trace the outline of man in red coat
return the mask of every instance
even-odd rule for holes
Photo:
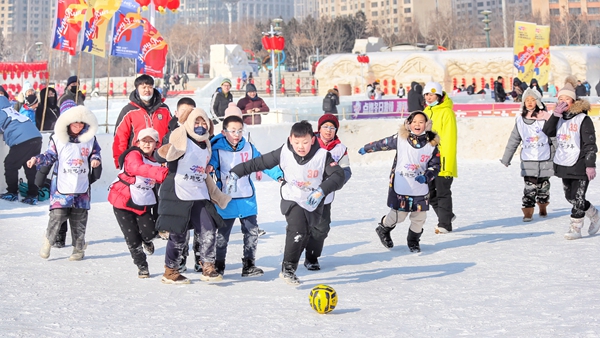
[[[246,96],[238,101],[237,106],[242,112],[243,116],[243,120],[244,124],[249,125],[261,124],[261,114],[267,114],[270,110],[264,101],[264,100],[258,97],[256,87],[252,84],[248,84],[246,87]]]
[[[138,77],[134,82],[135,90],[130,93],[130,102],[122,110],[116,122],[115,132],[113,144],[113,157],[116,168],[119,169],[119,164],[118,159],[123,152],[133,145],[133,140],[137,140],[139,131],[148,128],[152,128],[158,132],[160,141],[168,131],[168,126],[171,119],[171,114],[160,93],[154,86],[154,79],[150,76],[145,74]]]

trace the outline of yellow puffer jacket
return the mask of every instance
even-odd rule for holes
[[[428,106],[423,110],[432,122],[432,130],[440,136],[440,142],[438,146],[440,157],[441,170],[438,176],[443,177],[457,177],[457,132],[456,117],[453,108],[453,102],[444,91],[442,102],[433,107]]]

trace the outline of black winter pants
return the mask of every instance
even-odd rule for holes
[[[7,187],[7,192],[15,194],[18,194],[18,170],[22,167],[25,173],[28,185],[28,196],[38,198],[38,188],[35,184],[36,167],[28,168],[26,163],[31,157],[41,154],[42,138],[34,138],[13,146],[10,149],[4,161],[5,176]]]
[[[452,230],[452,218],[454,217],[451,187],[453,181],[453,177],[439,177],[439,176],[429,183],[430,204],[438,217],[438,226],[445,228],[450,231]]]
[[[588,179],[567,179],[563,178],[562,180],[565,197],[569,203],[573,205],[571,212],[571,218],[583,218],[585,215],[585,211],[590,208],[590,202],[585,199],[585,194],[586,194],[589,183]]]
[[[141,215],[138,215],[130,211],[116,208],[113,207],[114,214],[120,227],[134,263],[138,267],[143,266],[147,267],[146,255],[143,251],[143,242],[147,243],[151,242],[156,236],[155,223],[151,213],[147,212]]]
[[[331,204],[324,204],[322,216],[319,223],[314,226],[310,229],[310,234],[308,242],[306,247],[305,254],[305,259],[312,263],[316,263],[319,257],[321,256],[324,245],[324,242],[327,237],[330,230],[331,216]]]
[[[243,259],[250,259],[254,260],[256,252],[258,240],[258,231],[257,216],[253,215],[244,218],[240,218],[241,226],[241,230],[243,234]],[[218,229],[217,231],[216,254],[216,261],[220,260],[225,261],[227,252],[227,249],[231,232],[236,218],[232,219],[224,219],[226,226]]]
[[[301,255],[307,244],[309,239],[311,229],[317,226],[321,219],[323,211],[323,203],[317,209],[312,212],[306,210],[294,203],[285,214],[287,223],[286,232],[286,241],[284,251],[284,262],[297,263],[299,262]]]

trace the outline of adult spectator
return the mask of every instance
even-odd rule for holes
[[[130,101],[122,110],[116,122],[115,134],[113,144],[113,157],[116,168],[119,169],[119,164],[118,160],[121,154],[133,145],[133,141],[138,139],[138,133],[145,128],[154,128],[159,134],[159,140],[162,140],[165,135],[168,131],[168,126],[171,119],[171,114],[167,105],[162,102],[164,100],[158,90],[154,88],[154,79],[150,76],[145,74],[137,77],[134,83],[135,90],[132,91],[129,97]]]
[[[591,92],[591,86],[586,79],[584,82],[583,80],[583,84],[586,89],[586,96],[590,96]]]
[[[35,115],[36,124],[37,128],[41,131],[53,131],[56,121],[60,115],[60,110],[57,104],[58,100],[57,94],[55,89],[51,87],[43,88],[40,94],[40,101],[37,107]],[[43,125],[41,124],[43,119]]]
[[[233,102],[233,97],[230,91],[232,85],[230,79],[226,78],[221,82],[220,86],[217,90],[213,95],[211,101],[211,111],[212,115],[217,117],[222,120],[224,119],[225,110],[226,110],[230,102]]]
[[[325,114],[329,113],[332,114],[337,115],[338,113],[337,109],[337,105],[339,105],[339,93],[337,88],[332,88],[334,89],[329,89],[327,94],[326,95],[323,100],[322,108]]]
[[[507,95],[504,89],[503,82],[503,78],[500,76],[498,76],[496,81],[494,83],[494,88],[495,102],[505,102]]]
[[[468,95],[472,95],[475,94],[476,86],[476,85],[477,84],[473,83],[467,87],[467,91],[466,89]]]
[[[70,76],[67,81],[67,86],[66,84],[65,90],[58,100],[58,107],[66,100],[71,100],[77,103],[77,105],[84,105],[85,98],[86,98],[84,94],[78,89],[80,84],[77,76]]]
[[[242,89],[247,85],[248,77],[248,76],[245,70],[243,72],[242,70],[241,82],[242,80],[241,89]]]
[[[258,97],[257,92],[255,85],[251,84],[247,84],[246,89],[246,96],[238,101],[237,106],[242,112],[242,116],[244,124],[249,125],[256,125],[261,124],[261,113],[264,114],[268,113],[270,110],[269,108],[262,98]]]
[[[187,73],[183,73],[182,77],[181,75],[181,80],[182,88],[183,90],[187,90],[187,85],[189,81],[189,77],[188,77]]]
[[[426,84],[424,91],[424,96],[427,106],[424,111],[432,123],[432,130],[437,133],[442,141],[438,146],[441,166],[439,174],[433,181],[429,182],[430,203],[438,217],[438,224],[435,229],[436,234],[452,232],[452,222],[454,218],[451,186],[453,182],[453,178],[457,176],[457,131],[456,118],[453,109],[453,102],[443,90],[441,84],[434,82],[430,82]]]
[[[397,94],[398,98],[403,98],[406,94],[405,90],[401,82],[398,87]]]
[[[533,78],[530,82],[530,88],[535,89],[539,92],[540,96],[543,96],[543,91],[539,85],[537,79]]]
[[[408,93],[407,97],[408,105],[408,112],[421,111],[425,108],[425,101],[423,95],[423,88],[418,82],[414,81],[411,84],[411,89]]]
[[[575,89],[576,97],[577,99],[583,96],[586,96],[587,94],[586,88],[585,87],[579,79],[577,82],[577,85]]]

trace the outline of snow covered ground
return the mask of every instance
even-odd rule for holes
[[[288,285],[278,278],[284,242],[285,222],[279,211],[278,184],[272,181],[257,182],[260,226],[268,232],[259,241],[257,264],[265,270],[265,275],[257,278],[241,278],[242,236],[237,226],[232,234],[224,281],[212,284],[201,282],[190,261],[186,275],[194,284],[181,286],[161,284],[166,241],[156,240],[156,254],[149,257],[151,279],[140,280],[106,197],[106,186],[94,186],[93,204],[89,216],[87,239],[89,243],[85,259],[79,262],[67,261],[72,248],[53,249],[47,261],[38,255],[48,218],[48,205],[26,206],[20,203],[0,202],[0,228],[3,234],[0,249],[0,336],[131,337],[135,336],[278,337],[283,336],[302,337],[449,337],[462,336],[485,337],[598,337],[600,333],[600,285],[597,261],[600,256],[600,236],[572,241],[564,240],[570,207],[563,197],[559,179],[553,177],[549,218],[526,223],[521,222],[521,198],[522,184],[517,163],[507,169],[496,161],[459,160],[459,176],[454,185],[456,222],[454,232],[446,235],[434,235],[435,214],[430,211],[421,243],[422,254],[411,254],[406,246],[407,224],[401,224],[391,234],[397,246],[389,251],[380,244],[374,230],[377,223],[388,210],[385,205],[389,170],[393,156],[390,151],[389,160],[353,166],[354,176],[337,196],[332,211],[334,221],[321,261],[322,271],[310,272],[301,266],[297,271],[302,283],[298,288]],[[337,308],[330,314],[318,315],[308,305],[309,290],[322,282],[337,289],[339,300]],[[600,206],[600,182],[592,181],[588,197]]]

